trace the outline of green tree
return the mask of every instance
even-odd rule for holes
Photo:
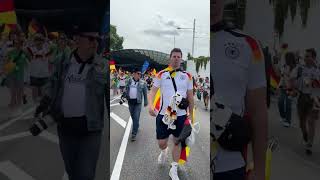
[[[300,10],[300,14],[302,21],[302,27],[307,27],[308,13],[311,6],[311,0],[269,0],[269,3],[273,5],[274,9],[275,18],[274,23],[274,29],[278,32],[280,36],[279,37],[281,38],[284,31],[284,24],[288,16],[289,10],[291,15],[291,20],[294,21],[295,17],[296,17],[298,5],[299,5]],[[317,0],[312,0],[315,1],[319,1]]]
[[[204,68],[206,71],[207,63],[208,63],[210,58],[208,57],[202,56],[197,57],[199,58],[193,58],[193,60],[196,66],[196,72],[199,73],[200,68]]]
[[[188,52],[187,56],[187,60],[192,60],[193,58],[189,52]]]
[[[110,25],[110,51],[114,51],[123,49],[123,45],[124,39],[123,37],[118,35],[117,33],[117,29],[116,26],[112,25]]]

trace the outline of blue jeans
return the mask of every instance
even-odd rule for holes
[[[141,103],[137,103],[136,100],[134,101],[135,100],[131,101],[133,100],[128,100],[128,104],[130,113],[133,123],[133,125],[132,134],[136,135],[138,133],[139,125],[139,121],[140,117],[141,109],[142,104]]]
[[[281,88],[280,95],[280,96],[278,100],[278,107],[281,118],[285,119],[287,121],[285,122],[291,123],[291,108],[292,100],[290,99],[289,98],[286,92],[286,90],[282,89]]]
[[[102,131],[91,132],[85,133],[87,134],[81,133],[82,134],[77,133],[72,135],[71,132],[67,133],[65,129],[62,129],[60,125],[58,125],[58,130],[59,144],[66,171],[70,180],[95,180],[96,167],[99,155],[100,148],[101,142]]]

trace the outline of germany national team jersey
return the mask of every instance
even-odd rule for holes
[[[245,109],[245,97],[248,90],[253,90],[259,88],[266,87],[265,66],[263,53],[257,41],[249,35],[247,35],[240,31],[228,28],[222,23],[218,23],[212,27],[211,32],[213,32],[211,39],[211,73],[214,84],[214,91],[215,89],[214,99],[220,103],[223,104],[231,109],[233,113],[243,116]],[[240,152],[233,152],[224,150],[219,147],[215,161],[215,172],[223,172],[243,167],[245,164],[244,160]]]
[[[161,105],[159,114],[164,115],[167,108],[169,106],[171,97],[175,94],[175,92],[172,80],[171,81],[171,76],[174,78],[175,82],[177,86],[177,92],[181,94],[182,96],[186,98],[187,96],[187,91],[189,90],[193,90],[193,82],[191,74],[188,73],[184,71],[179,71],[175,72],[174,71],[170,77],[170,72],[172,72],[173,68],[169,66],[169,67],[159,72],[154,79],[154,83],[153,85],[161,90]],[[178,108],[177,112],[177,116],[181,116],[186,114],[186,111]]]

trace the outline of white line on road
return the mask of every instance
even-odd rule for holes
[[[8,141],[19,138],[29,136],[31,136],[31,133],[27,131],[28,132],[23,132],[11,135],[4,136],[0,137],[0,143],[3,142]]]
[[[110,104],[110,107],[116,106],[121,104],[117,103],[115,104]]]
[[[123,104],[124,106],[128,108],[128,104],[124,103]]]
[[[11,162],[9,161],[3,161],[5,162],[0,162],[0,172],[6,176],[11,180],[34,180],[34,178],[29,175],[25,172],[19,168]]]
[[[125,121],[117,115],[115,113],[111,112],[110,115],[111,119],[112,118],[119,124],[124,128],[125,128],[127,123],[125,122],[127,121]]]
[[[6,128],[12,124],[13,123],[17,121],[23,117],[24,116],[30,113],[35,110],[36,107],[33,107],[29,109],[24,112],[19,116],[15,118],[0,126],[0,131]]]
[[[47,131],[43,131],[39,136],[54,143],[58,144],[59,142],[57,135],[51,133]]]
[[[120,99],[121,95],[117,96],[113,99],[110,101],[110,103],[118,99]]]
[[[110,180],[119,180],[121,171],[124,158],[128,141],[129,137],[130,130],[132,125],[132,119],[130,116],[128,123],[128,124],[125,131],[124,136],[122,140],[121,144],[117,157],[113,170]]]
[[[62,176],[62,180],[69,180],[68,176],[65,170],[63,177]]]

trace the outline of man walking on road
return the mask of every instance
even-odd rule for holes
[[[154,80],[153,86],[149,94],[149,102],[153,102],[156,92],[160,87],[162,103],[158,116],[155,112],[152,106],[152,103],[149,103],[149,114],[152,116],[156,116],[156,132],[159,148],[162,150],[158,158],[158,164],[164,164],[167,158],[168,144],[168,139],[171,134],[174,136],[172,140],[176,141],[180,134],[184,126],[184,121],[188,118],[192,121],[192,115],[187,118],[187,108],[191,113],[194,107],[193,96],[193,85],[192,76],[188,73],[180,69],[181,62],[182,58],[182,52],[179,48],[174,48],[170,54],[170,60],[169,67],[163,70],[158,73]],[[178,162],[180,153],[179,148],[179,144],[174,144],[172,151],[173,162],[171,164],[171,168],[169,172],[169,176],[174,180],[179,180],[178,173],[177,174]],[[176,99],[178,94],[183,97],[189,102],[189,106],[184,109],[180,108],[181,106],[176,108],[175,101],[174,99]],[[168,121],[172,120],[173,124],[169,124]],[[174,114],[172,117],[167,113]]]
[[[243,149],[251,139],[252,140],[254,168],[249,179],[258,180],[265,180],[265,161],[267,145],[267,125],[266,86],[265,69],[264,65],[263,54],[256,40],[251,37],[233,29],[227,25],[222,20],[223,10],[224,4],[222,0],[213,0],[213,8],[211,20],[211,44],[211,52],[212,56],[211,65],[211,74],[214,84],[214,102],[210,104],[215,107],[212,114],[213,120],[211,128],[212,142],[212,147],[216,147],[213,153],[212,162],[213,180],[244,180],[246,175],[245,160],[242,154]],[[247,125],[243,117],[245,111],[251,114],[251,125]],[[234,123],[229,127],[229,123]]]
[[[50,81],[50,87],[44,98],[41,102],[49,102],[49,115],[53,117],[58,123],[57,129],[58,133],[60,149],[65,166],[65,168],[70,180],[95,180],[96,169],[101,143],[102,134],[105,118],[105,101],[108,67],[104,59],[96,54],[99,37],[97,32],[99,28],[94,28],[93,24],[83,24],[78,27],[75,34],[76,49],[69,57],[63,56],[68,59],[59,60],[55,68],[55,72]]]
[[[133,77],[129,79],[127,84],[125,88],[125,92],[129,107],[130,114],[132,118],[133,124],[133,126],[131,140],[134,141],[136,140],[136,136],[138,132],[139,128],[139,122],[141,110],[142,99],[144,99],[144,106],[145,108],[148,104],[147,95],[147,88],[146,84],[141,78],[141,74],[140,70],[136,69],[134,69],[133,73]]]
[[[297,87],[300,93],[298,99],[297,106],[300,123],[300,126],[303,137],[303,141],[305,145],[306,154],[311,156],[312,152],[312,147],[315,134],[316,122],[319,117],[319,110],[320,106],[319,102],[320,92],[319,86],[316,82],[320,79],[320,74],[317,66],[316,65],[316,53],[314,49],[307,49],[305,56],[305,65],[297,68],[296,75],[298,83],[297,82],[298,87]]]

